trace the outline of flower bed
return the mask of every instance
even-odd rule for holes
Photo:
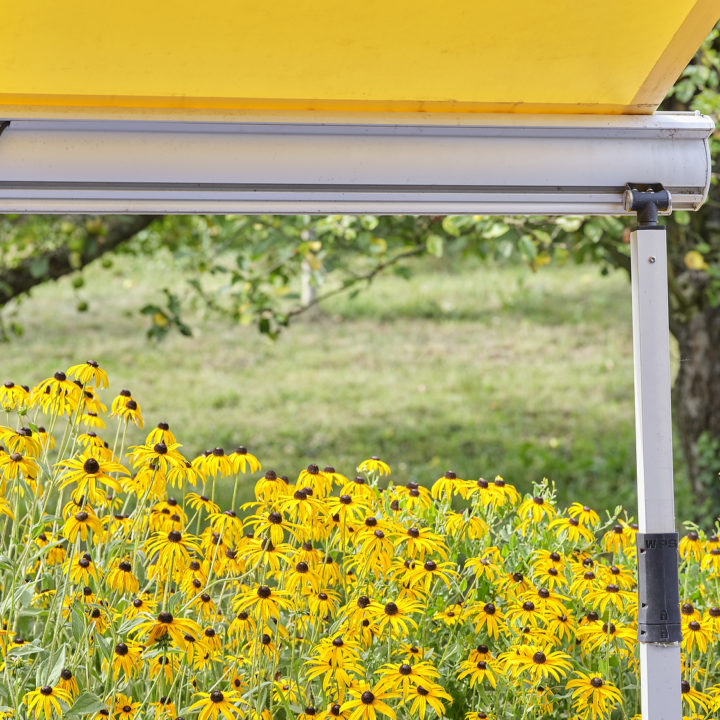
[[[0,717],[200,718],[405,718],[632,717],[639,712],[634,526],[622,511],[603,519],[581,502],[557,509],[552,484],[545,480],[524,498],[505,480],[463,479],[448,471],[428,488],[394,480],[389,466],[377,457],[366,460],[350,475],[312,464],[290,480],[266,469],[243,446],[227,453],[217,448],[187,459],[169,426],[161,421],[141,446],[124,447],[128,424],[143,426],[141,406],[127,390],[117,394],[108,412],[98,393],[109,384],[103,369],[91,361],[55,374],[32,389],[11,383],[0,386],[0,405],[7,413],[7,425],[0,426],[1,618]],[[683,703],[688,715],[707,717],[720,703],[716,648],[720,626],[720,540],[694,529],[682,539]],[[216,484],[254,483],[255,501],[226,509],[215,502]]]

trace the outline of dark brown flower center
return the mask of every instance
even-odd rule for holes
[[[369,705],[373,704],[375,698],[374,694],[370,691],[364,691],[361,696],[361,700],[363,704]]]
[[[546,655],[541,651],[537,651],[539,652],[534,653],[533,658],[532,657],[534,663],[539,664],[543,664],[547,661]]]
[[[384,611],[386,615],[392,616],[398,614],[399,610],[397,605],[393,602],[390,602],[385,605]]]
[[[257,590],[257,595],[261,598],[266,599],[271,596],[271,590],[268,586],[260,585]]]
[[[604,683],[602,679],[598,677],[594,677],[590,680],[590,684],[595,688],[599,688],[602,687]]]
[[[210,694],[210,698],[211,702],[216,703],[220,703],[224,700],[224,696],[222,692],[220,691],[214,691]]]

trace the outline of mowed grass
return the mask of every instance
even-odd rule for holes
[[[232,326],[225,321],[189,314],[194,337],[173,336],[158,344],[145,338],[146,319],[137,312],[144,303],[159,300],[164,285],[180,291],[185,280],[169,257],[158,256],[148,261],[122,257],[113,268],[92,267],[80,295],[91,307],[85,314],[77,311],[78,294],[68,279],[39,288],[12,313],[25,329],[24,337],[2,347],[0,379],[32,384],[73,363],[94,357],[111,373],[111,391],[105,395],[107,402],[122,388],[129,388],[140,402],[148,429],[160,421],[169,422],[188,457],[218,445],[230,450],[241,443],[257,454],[265,467],[294,478],[307,463],[330,464],[349,476],[362,459],[376,454],[390,463],[396,483],[414,480],[429,485],[448,468],[467,478],[502,476],[525,492],[545,476],[555,481],[562,503],[578,500],[603,510],[624,502],[634,513],[635,483],[630,286],[622,271],[603,277],[594,266],[546,268],[535,274],[523,267],[495,267],[438,260],[416,264],[410,281],[391,275],[378,278],[369,290],[353,299],[335,299],[320,312],[299,319],[274,343],[260,336],[253,327]],[[688,506],[682,473],[678,473],[679,517]],[[253,478],[248,478],[237,494],[243,500],[250,498]],[[223,486],[219,495],[228,503],[231,489]],[[142,442],[140,431],[130,433],[129,442]],[[112,442],[114,427],[105,432]]]

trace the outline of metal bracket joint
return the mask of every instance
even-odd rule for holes
[[[659,183],[652,184],[626,183],[623,199],[625,210],[629,212],[637,212],[638,229],[645,229],[658,227],[658,216],[660,212],[667,214],[672,211],[672,199],[670,193]]]

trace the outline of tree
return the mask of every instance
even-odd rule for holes
[[[448,244],[454,251],[485,258],[520,259],[535,270],[548,263],[595,261],[604,269],[617,266],[629,271],[629,221],[611,217],[589,218],[392,217],[352,216],[309,217],[229,216],[90,218],[29,218],[6,216],[0,223],[0,303],[6,303],[40,283],[80,269],[107,252],[151,253],[162,247],[175,253],[176,259],[195,271],[189,289],[196,300],[238,322],[256,321],[259,331],[274,338],[292,318],[308,309],[291,288],[302,271],[311,268],[311,281],[319,287],[313,304],[342,292],[357,293],[382,272],[408,273],[407,259],[424,255],[441,255]],[[707,503],[698,513],[720,506],[720,485],[716,480],[720,463],[720,188],[714,175],[707,204],[697,213],[675,212],[668,220],[670,324],[682,358],[673,391],[674,414],[693,491]],[[671,91],[662,109],[698,110],[717,118],[720,111],[720,41],[715,28]],[[174,329],[191,332],[181,317],[183,305],[177,291],[165,289],[165,302],[142,308],[151,320],[149,335],[159,337]],[[225,277],[226,290],[221,297],[208,289],[207,278]],[[710,144],[715,159],[720,142],[714,137]]]

